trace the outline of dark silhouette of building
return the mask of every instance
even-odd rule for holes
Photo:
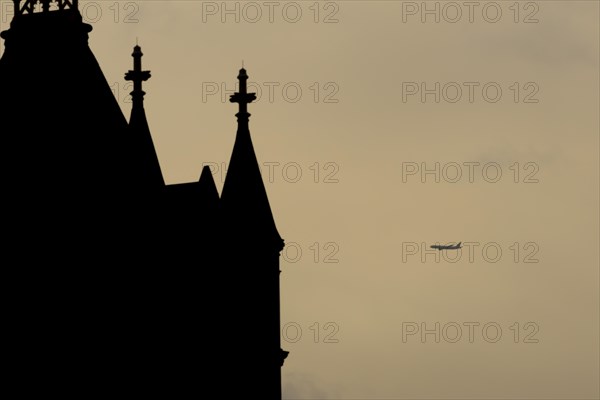
[[[173,185],[165,184],[144,110],[143,82],[150,78],[150,72],[142,70],[142,48],[134,46],[134,67],[124,77],[133,83],[131,117],[127,122],[87,42],[91,26],[83,22],[76,0],[14,0],[14,16],[9,29],[1,33],[6,49],[0,61],[0,129],[2,145],[4,267],[10,272],[7,281],[16,300],[7,312],[9,340],[22,354],[14,359],[11,370],[30,375],[27,380],[45,392],[183,397],[281,399],[281,368],[287,353],[280,348],[279,256],[284,244],[276,228],[250,136],[248,105],[257,97],[247,91],[247,75],[243,67],[239,72],[240,89],[230,99],[239,105],[237,135],[221,197],[209,169],[205,166],[197,182]]]

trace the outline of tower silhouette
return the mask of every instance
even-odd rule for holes
[[[247,92],[247,74],[243,67],[239,72],[240,91],[230,97],[238,105],[236,138],[221,196],[208,166],[203,169],[198,181],[174,185],[165,184],[144,108],[143,84],[152,74],[142,69],[142,48],[134,46],[133,67],[124,77],[133,83],[131,117],[127,122],[87,42],[93,27],[83,22],[76,0],[14,0],[14,16],[9,29],[1,33],[6,49],[0,60],[0,102],[2,143],[4,260],[10,260],[12,289],[23,299],[11,311],[13,337],[28,342],[37,369],[45,370],[47,390],[71,391],[80,385],[95,393],[176,396],[277,399],[281,399],[281,368],[287,355],[280,347],[279,254],[285,245],[276,228],[250,135],[248,106],[257,96]],[[42,329],[32,329],[31,315]],[[26,370],[32,365],[22,361]]]

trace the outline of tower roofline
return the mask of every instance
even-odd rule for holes
[[[15,18],[28,14],[46,13],[51,12],[69,10],[78,10],[78,0],[13,0],[14,8],[14,14]]]
[[[28,44],[43,45],[49,48],[53,47],[46,44],[44,40],[50,30],[54,37],[59,37],[64,41],[81,39],[80,34],[84,34],[83,38],[87,41],[87,34],[94,29],[91,25],[83,22],[83,18],[78,8],[78,0],[12,0],[14,6],[12,19],[9,30],[1,32],[0,37],[8,40],[15,36],[25,39]],[[7,43],[7,49],[11,44]],[[77,36],[72,34],[77,32]]]

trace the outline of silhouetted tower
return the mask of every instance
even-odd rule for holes
[[[256,94],[247,92],[248,75],[243,67],[239,72],[239,91],[230,97],[230,101],[239,104],[237,134],[221,197],[221,206],[230,244],[234,251],[230,258],[238,283],[234,288],[240,301],[236,314],[236,324],[247,327],[241,334],[250,348],[244,350],[244,359],[238,361],[243,369],[254,372],[242,382],[247,398],[281,399],[281,367],[287,354],[280,348],[279,253],[284,248],[284,243],[276,228],[249,131],[249,116],[247,105],[256,99]],[[253,377],[265,377],[261,381]]]
[[[35,355],[56,351],[40,365],[35,357],[24,357],[25,362],[43,372],[46,382],[33,371],[23,375],[45,389],[49,381],[59,394],[81,381],[86,390],[146,397],[179,398],[194,393],[214,393],[229,399],[281,399],[281,368],[287,353],[280,348],[279,255],[284,246],[274,221],[250,135],[248,106],[257,96],[248,92],[246,69],[239,70],[240,89],[230,100],[239,104],[237,133],[221,199],[208,166],[203,169],[198,181],[166,186],[145,113],[143,84],[151,75],[142,69],[142,49],[136,45],[133,52],[134,64],[124,79],[133,82],[131,120],[126,119],[87,42],[92,27],[84,22],[75,0],[14,0],[15,14],[9,29],[1,33],[6,48],[0,60],[0,99],[3,199],[0,211],[4,261],[9,270],[26,271],[26,278],[10,280],[20,302],[22,320],[6,324],[14,337],[27,337],[26,347],[42,342]],[[49,311],[45,319],[31,318],[45,308]],[[30,327],[25,324],[35,320],[39,326]]]

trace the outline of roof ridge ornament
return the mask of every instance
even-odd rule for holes
[[[13,0],[14,6],[14,16],[20,16],[25,14],[44,13],[54,11],[60,11],[70,9],[78,10],[78,0]]]

